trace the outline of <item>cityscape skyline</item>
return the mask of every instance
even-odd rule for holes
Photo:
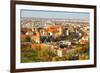
[[[22,63],[39,62],[47,62],[52,61],[50,62],[57,61],[63,61],[85,60],[89,60],[90,58],[89,52],[90,48],[89,44],[90,44],[89,40],[90,36],[89,37],[90,33],[89,17],[89,13],[83,13],[67,12],[57,11],[59,12],[51,11],[36,11],[22,10],[21,13],[21,37],[20,35],[21,41],[21,61]]]

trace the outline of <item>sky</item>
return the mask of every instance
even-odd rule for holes
[[[87,20],[89,21],[90,14],[86,12],[72,12],[58,11],[53,11],[39,10],[23,10],[22,8],[21,13],[21,17],[30,17],[43,18],[52,18],[65,19],[74,19]]]

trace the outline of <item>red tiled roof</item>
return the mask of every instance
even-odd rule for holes
[[[49,31],[54,32],[58,32],[61,27],[62,29],[62,26],[50,26],[46,29]]]

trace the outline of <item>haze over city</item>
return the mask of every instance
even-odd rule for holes
[[[39,10],[23,10],[22,8],[21,13],[21,17],[27,17],[40,18],[49,18],[62,19],[70,19],[83,20],[89,21],[90,14],[87,12],[69,12],[65,11],[67,12],[63,11],[53,11]]]

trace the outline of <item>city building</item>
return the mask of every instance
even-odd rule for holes
[[[35,33],[31,36],[30,37],[31,41],[34,43],[40,43],[41,41],[40,40],[40,36],[39,32],[33,32]]]
[[[89,36],[86,35],[84,36],[79,40],[80,44],[85,44],[89,43]]]

